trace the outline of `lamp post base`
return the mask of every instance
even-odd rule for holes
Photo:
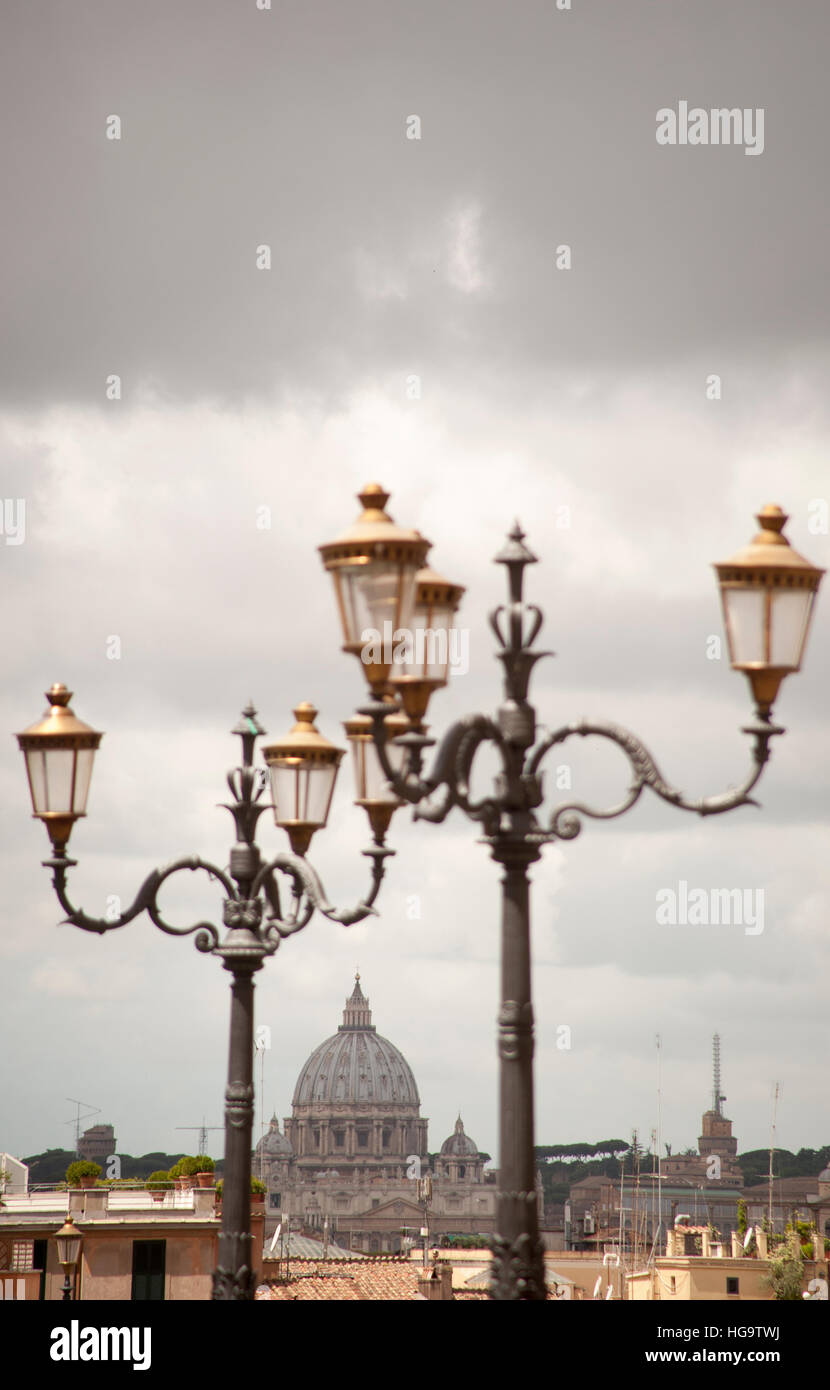
[[[255,1273],[251,1265],[252,1238],[250,1233],[223,1233],[220,1237],[219,1262],[213,1276],[213,1288],[212,1299],[216,1301],[253,1301],[255,1286]]]
[[[544,1263],[544,1252],[541,1240],[526,1229],[512,1240],[497,1234],[493,1240],[493,1274],[490,1293],[491,1299],[499,1301],[545,1301],[547,1296]],[[531,1224],[530,1213],[532,1207],[535,1211],[536,1197],[535,1193],[504,1194],[504,1201],[510,1200],[526,1206],[527,1212],[524,1223]]]

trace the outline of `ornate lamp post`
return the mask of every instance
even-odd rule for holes
[[[378,779],[358,781],[358,801],[367,811],[375,842],[363,852],[371,862],[371,886],[366,898],[350,909],[339,910],[330,904],[317,874],[305,856],[314,833],[326,825],[342,753],[315,729],[315,707],[302,703],[295,711],[296,724],[288,735],[263,750],[270,774],[276,824],[287,831],[292,849],[265,862],[255,841],[259,817],[271,804],[261,800],[266,784],[253,766],[254,744],[263,731],[250,704],[233,731],[242,742],[242,764],[227,775],[236,835],[228,872],[200,858],[187,856],[151,873],[141,886],[132,905],[114,921],[94,919],[70,903],[66,889],[67,871],[78,863],[65,850],[75,821],[84,815],[94,756],[102,735],[76,719],[68,705],[72,694],[62,685],[53,685],[46,696],[51,708],[44,719],[17,737],[26,760],[34,816],[45,822],[54,853],[45,863],[68,923],[98,935],[122,927],[145,910],[158,929],[172,936],[193,935],[197,950],[217,956],[232,976],[229,1056],[225,1114],[226,1120],[224,1195],[218,1267],[214,1275],[214,1300],[253,1299],[254,1287],[250,1225],[251,1144],[253,1115],[254,975],[285,939],[306,927],[315,911],[348,927],[372,914],[390,851],[383,843],[393,811],[401,804]],[[164,920],[158,897],[165,880],[182,870],[202,870],[224,890],[224,935],[209,921],[178,928]],[[283,906],[277,875],[288,879],[287,903]]]
[[[429,774],[422,773],[424,750],[434,745],[421,724],[435,682],[416,683],[395,680],[395,662],[373,650],[356,625],[357,604],[348,609],[342,598],[342,566],[346,562],[358,576],[365,565],[375,591],[386,595],[389,612],[412,612],[416,575],[405,568],[393,543],[384,555],[383,535],[415,537],[417,533],[399,531],[384,510],[388,496],[376,483],[360,494],[365,513],[344,539],[320,547],[325,568],[333,573],[347,650],[362,657],[373,700],[359,712],[370,721],[380,767],[394,796],[417,807],[414,817],[440,824],[454,806],[481,825],[493,858],[502,866],[501,1005],[497,1021],[500,1068],[500,1182],[492,1296],[501,1300],[540,1300],[546,1297],[543,1254],[539,1236],[534,1186],[533,1045],[528,871],[548,842],[573,839],[581,830],[581,816],[611,819],[632,807],[646,786],[669,804],[704,816],[746,805],[769,757],[771,739],[785,731],[771,722],[771,708],[783,676],[800,668],[813,602],[823,573],[791,549],[781,530],[787,518],[778,507],[765,507],[758,518],[762,529],[750,546],[717,567],[733,667],[748,673],[757,716],[743,731],[751,736],[753,765],[739,789],[692,801],[665,781],[650,753],[636,736],[612,723],[577,720],[537,739],[535,708],[528,701],[529,680],[536,662],[547,653],[532,649],[543,622],[542,611],[523,599],[524,568],[536,561],[517,523],[495,560],[506,568],[509,600],[489,617],[504,670],[504,698],[494,718],[476,712],[457,721],[444,736]],[[601,810],[575,802],[561,804],[542,820],[542,761],[548,752],[574,735],[595,735],[617,744],[628,757],[633,778],[620,804]],[[502,766],[490,795],[474,801],[469,790],[476,751],[486,742],[496,747]],[[389,755],[389,679],[392,689],[401,689],[413,726],[396,744],[404,752],[401,766]],[[437,804],[422,805],[438,792]]]

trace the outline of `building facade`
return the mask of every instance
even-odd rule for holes
[[[347,1248],[371,1252],[398,1252],[427,1225],[430,1241],[444,1234],[491,1234],[495,1228],[496,1174],[485,1170],[486,1159],[459,1119],[430,1171],[428,1147],[428,1121],[420,1114],[420,1099],[413,1071],[397,1047],[377,1032],[357,975],[337,1032],[320,1044],[302,1067],[293,1093],[292,1110],[281,1131],[276,1115],[254,1152],[254,1172],[262,1172],[267,1187],[266,1236],[289,1219],[293,1230],[324,1232]],[[418,1187],[417,1178],[431,1176],[431,1192]]]
[[[4,1299],[61,1301],[65,1276],[57,1257],[56,1234],[70,1212],[82,1238],[81,1256],[72,1281],[72,1298],[81,1301],[208,1301],[212,1296],[213,1272],[217,1263],[220,1224],[215,1189],[165,1192],[154,1197],[146,1190],[93,1188],[43,1191],[5,1198],[0,1213],[0,1288]],[[252,1212],[253,1256],[256,1279],[261,1279],[263,1208],[255,1206]]]

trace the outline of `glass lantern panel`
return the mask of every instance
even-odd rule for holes
[[[28,749],[25,754],[33,806],[33,811],[37,814],[47,811],[46,766],[44,752],[39,749]]]
[[[445,609],[417,609],[414,616],[413,627],[410,641],[397,645],[392,677],[407,676],[442,683],[447,682],[451,652],[451,635],[454,625],[454,613]]]
[[[362,800],[367,798],[366,753],[368,742],[362,738],[351,738],[350,742],[353,756],[353,764],[356,799]]]
[[[369,741],[366,746],[365,760],[366,764],[366,788],[365,797],[370,800],[387,803],[397,802],[397,798],[383,771],[377,751],[373,741]],[[398,765],[402,759],[403,750],[394,748],[390,742],[386,745],[390,752],[392,764],[395,770],[399,770]]]
[[[738,666],[753,664],[768,664],[765,639],[765,610],[767,593],[766,589],[748,589],[728,588],[723,591],[727,620],[727,630],[732,664]]]
[[[398,629],[410,627],[414,602],[416,568],[414,564],[378,562],[344,567],[336,572],[347,643],[364,644],[376,633],[381,640],[390,640]]]
[[[74,804],[73,809],[76,814],[85,814],[95,752],[95,749],[82,749],[77,752],[77,762],[75,780]]]
[[[276,823],[280,825],[297,821],[317,826],[325,825],[337,770],[334,763],[309,763],[300,759],[284,759],[277,763],[272,763],[269,768],[274,802],[276,809]]]
[[[776,667],[788,667],[796,669],[800,666],[813,597],[813,593],[806,589],[780,589],[772,591],[771,641],[771,664]]]
[[[45,775],[46,787],[46,804],[42,810],[65,814],[73,811],[73,775],[76,755],[74,749],[50,749],[45,752],[46,771]]]
[[[58,1254],[58,1262],[62,1265],[72,1265],[77,1264],[81,1241],[79,1236],[70,1236],[56,1237],[56,1242]]]

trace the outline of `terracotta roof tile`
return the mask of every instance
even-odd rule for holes
[[[418,1282],[420,1269],[409,1260],[392,1257],[385,1259],[367,1259],[357,1262],[341,1260],[291,1260],[288,1280],[269,1279],[266,1283],[267,1290],[256,1294],[259,1300],[292,1301],[412,1301],[421,1299]]]

